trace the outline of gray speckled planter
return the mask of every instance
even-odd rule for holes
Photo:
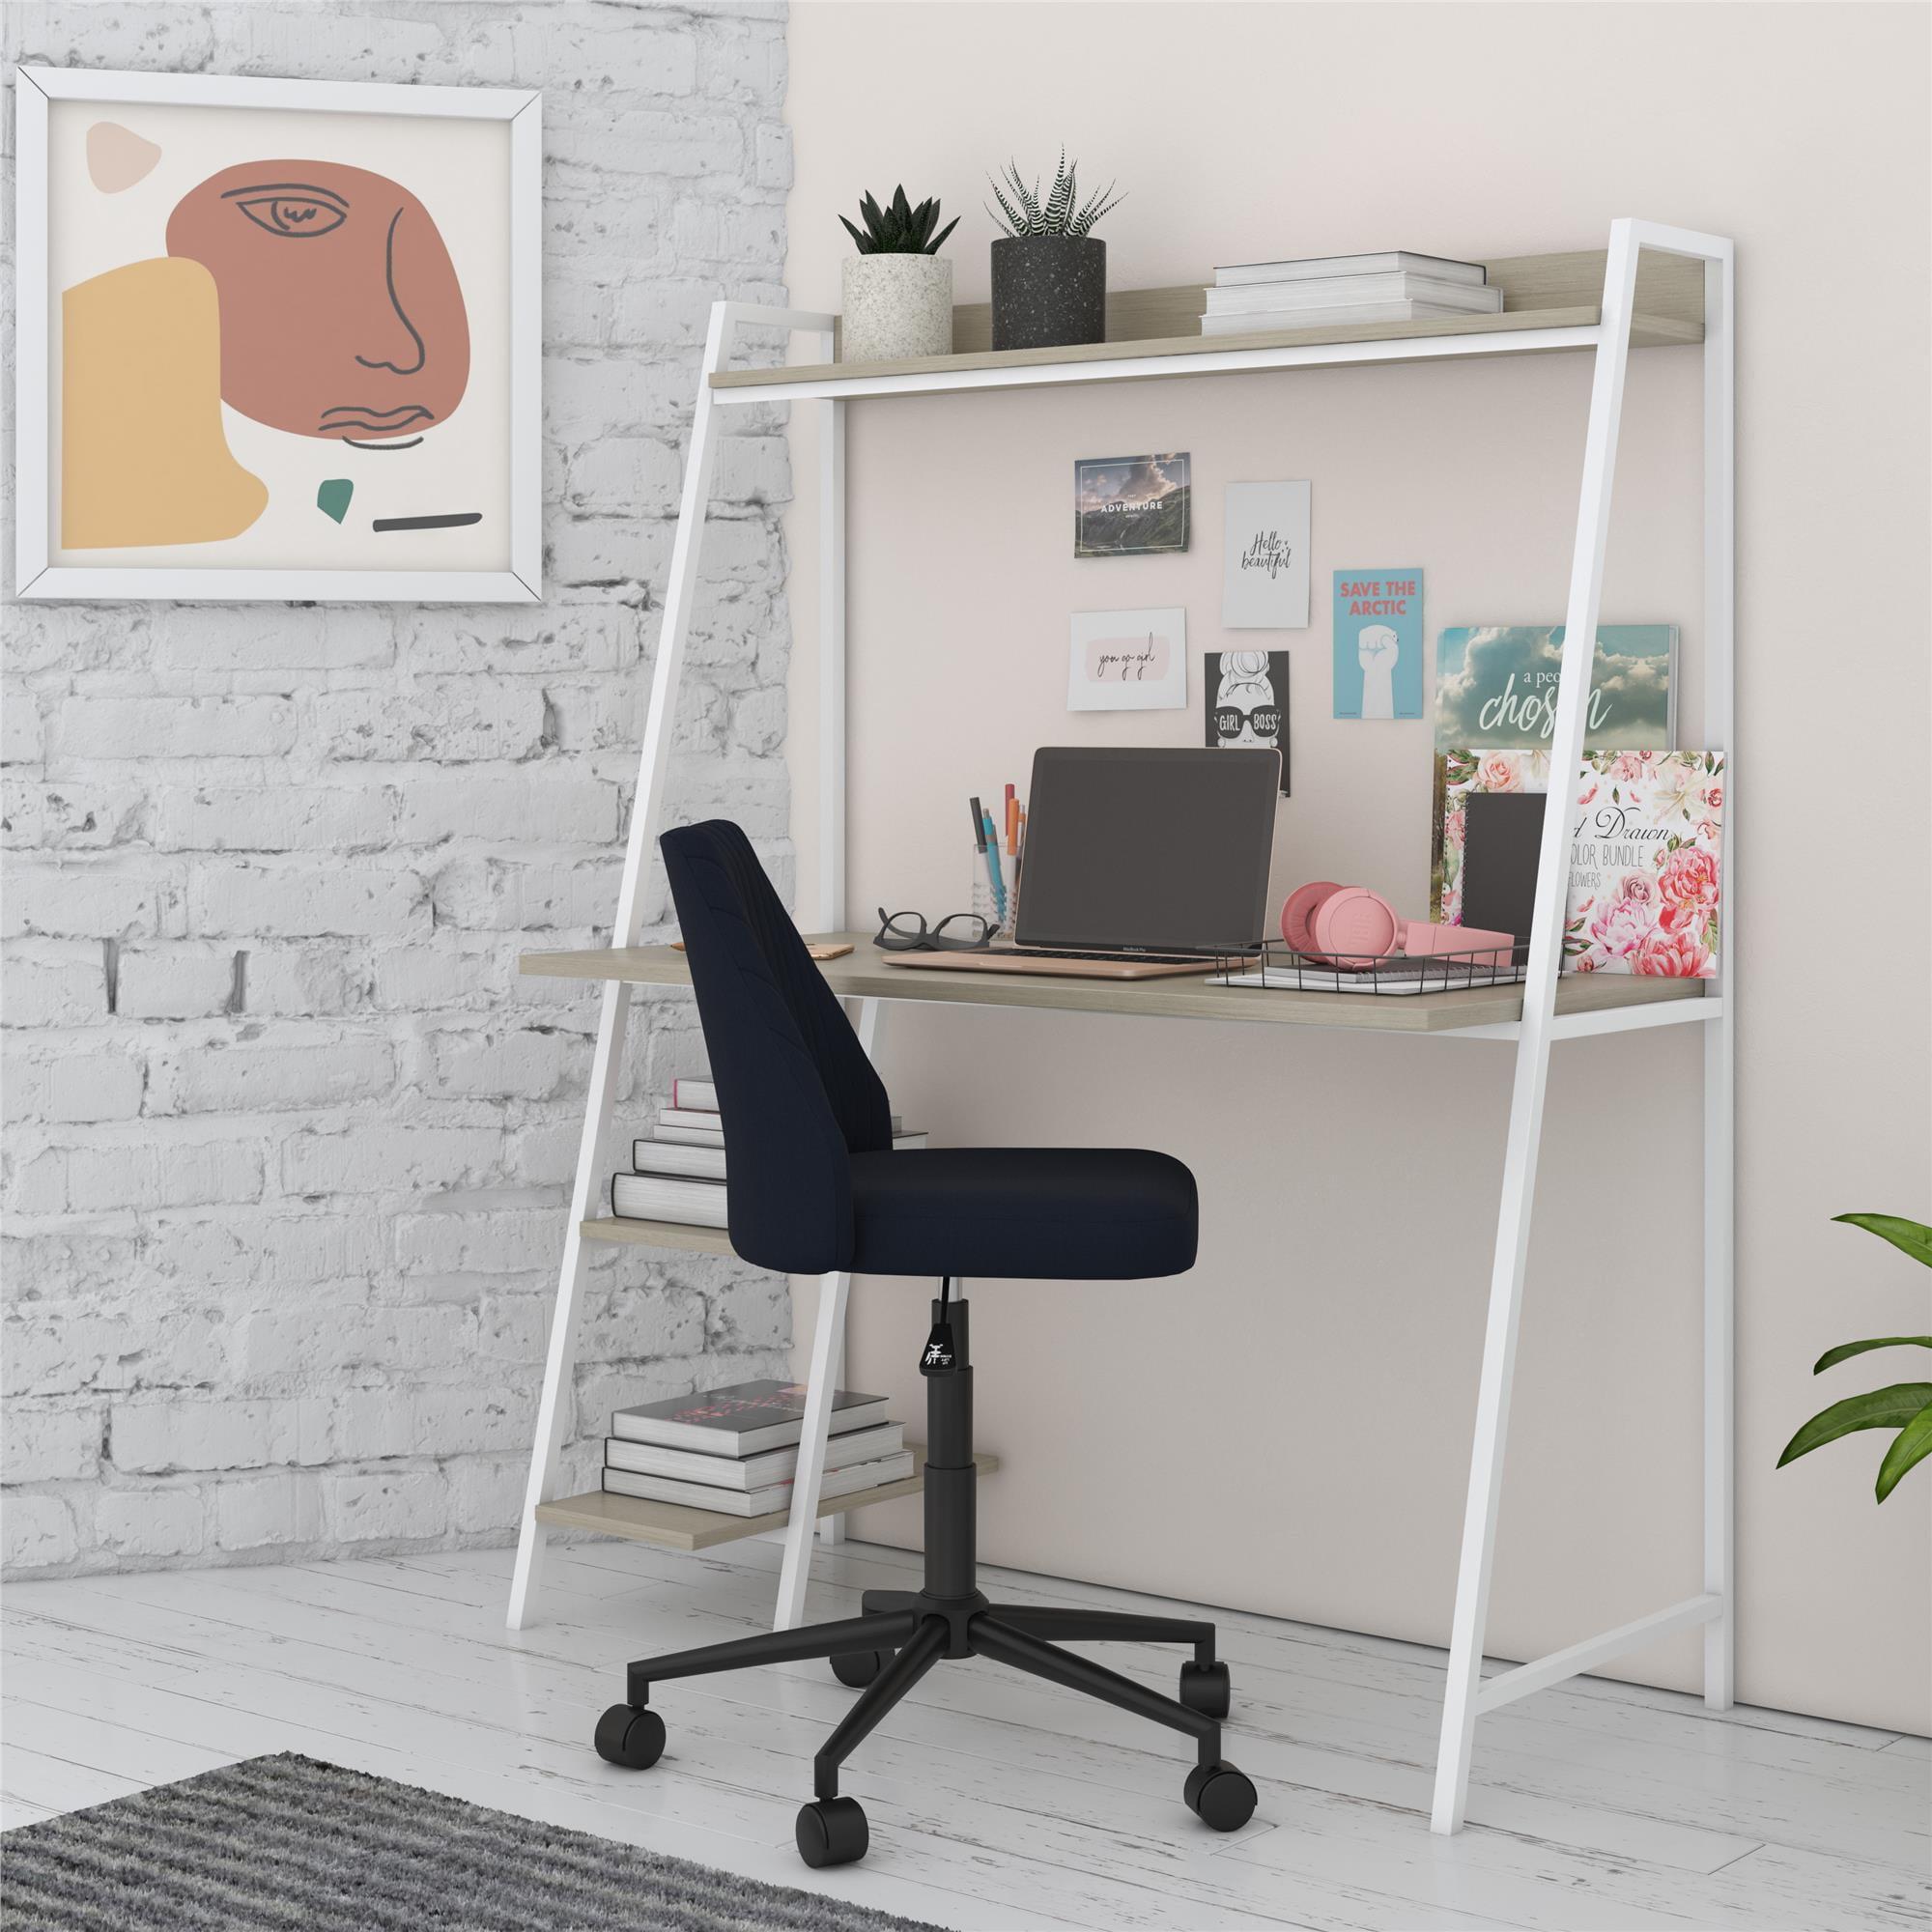
[[[838,359],[853,363],[951,355],[952,346],[952,266],[950,260],[923,253],[848,256],[842,262]]]
[[[993,350],[1077,345],[1105,341],[1106,242],[1092,237],[1009,237],[991,243],[991,329]]]

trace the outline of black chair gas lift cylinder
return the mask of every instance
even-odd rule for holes
[[[867,1822],[857,1800],[838,1794],[839,1767],[931,1667],[945,1660],[982,1657],[1112,1704],[1192,1738],[1197,1761],[1183,1782],[1183,1801],[1210,1828],[1231,1833],[1249,1821],[1258,1800],[1253,1783],[1220,1754],[1231,1686],[1209,1622],[1188,1619],[992,1604],[978,1586],[969,1307],[952,1293],[958,1278],[1132,1279],[1180,1273],[1194,1262],[1198,1213],[1193,1175],[1171,1156],[1143,1150],[892,1150],[887,1094],[738,826],[715,821],[668,833],[661,841],[702,1022],[725,1138],[731,1243],[744,1259],[783,1272],[923,1275],[941,1284],[920,1362],[927,1398],[923,1588],[863,1593],[861,1616],[711,1645],[630,1663],[625,1699],[598,1719],[594,1747],[609,1763],[640,1770],[658,1763],[668,1737],[651,1690],[680,1678],[770,1663],[821,1660],[861,1694],[814,1758],[814,1794],[797,1816],[797,1848],[811,1867],[854,1862],[867,1851]],[[1173,1698],[1059,1646],[1107,1639],[1192,1646]]]

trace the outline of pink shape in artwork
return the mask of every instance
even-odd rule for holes
[[[119,193],[142,181],[156,166],[162,154],[159,146],[138,135],[118,123],[101,121],[91,126],[86,134],[86,158],[93,185],[105,194]]]
[[[1088,639],[1084,650],[1087,680],[1095,684],[1121,685],[1161,681],[1168,674],[1171,647],[1170,639],[1151,631],[1143,635],[1095,638]]]

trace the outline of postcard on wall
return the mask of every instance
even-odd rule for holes
[[[1223,627],[1234,629],[1305,628],[1309,624],[1310,574],[1311,484],[1305,481],[1233,483],[1227,487],[1225,501]]]
[[[1207,653],[1204,662],[1204,699],[1206,718],[1206,745],[1210,748],[1271,747],[1282,754],[1281,793],[1290,796],[1289,729],[1290,704],[1290,652],[1238,651]]]
[[[1423,714],[1423,573],[1419,570],[1350,569],[1334,573],[1333,659],[1333,716],[1339,719],[1420,719]]]
[[[1606,972],[1662,977],[1715,978],[1719,970],[1720,888],[1726,761],[1722,753],[1662,752],[1638,749],[1586,753],[1576,784],[1562,968],[1565,973]],[[1490,797],[1548,791],[1549,760],[1546,751],[1449,749],[1447,753],[1440,852],[1441,918],[1447,923],[1474,923],[1471,895],[1479,864],[1477,807]]]
[[[1182,608],[1077,612],[1071,618],[1067,709],[1072,710],[1143,710],[1182,708],[1186,703],[1185,613]]]
[[[1185,552],[1189,546],[1190,507],[1190,459],[1188,453],[1158,453],[1121,458],[1077,460],[1075,466],[1075,557],[1098,557],[1140,554]]]
[[[1452,748],[1533,748],[1552,738],[1564,626],[1459,626],[1441,631],[1437,646],[1435,747],[1439,752]],[[1600,625],[1584,741],[1586,749],[1669,750],[1675,741],[1674,670],[1678,634],[1673,624]]]

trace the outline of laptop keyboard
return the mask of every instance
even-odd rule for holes
[[[1013,957],[1057,958],[1104,961],[1110,963],[1138,963],[1159,965],[1212,965],[1214,960],[1199,954],[1166,954],[1147,952],[1122,952],[1028,947],[1009,948]]]

